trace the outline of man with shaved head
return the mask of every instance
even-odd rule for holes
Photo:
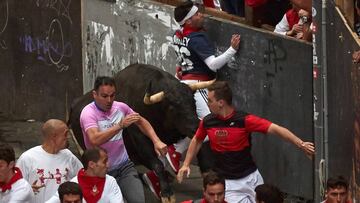
[[[83,167],[80,161],[67,149],[68,143],[67,137],[69,129],[63,121],[56,119],[50,119],[44,123],[41,130],[43,137],[42,145],[34,147],[28,150],[21,155],[16,164],[21,169],[23,176],[32,186],[35,195],[34,202],[44,202],[51,198],[57,190],[60,184],[69,180],[76,176],[78,171]]]

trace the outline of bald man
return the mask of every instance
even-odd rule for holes
[[[60,184],[70,180],[77,175],[77,172],[83,167],[80,161],[67,149],[68,143],[67,137],[69,129],[63,121],[55,119],[50,119],[43,124],[41,131],[42,131],[43,139],[42,145],[34,147],[28,150],[21,155],[16,164],[22,172],[23,176],[32,186],[35,195],[34,202],[44,202],[51,198],[57,190]]]

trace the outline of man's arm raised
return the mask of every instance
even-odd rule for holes
[[[286,140],[292,143],[304,151],[305,154],[310,158],[314,155],[315,151],[315,148],[313,143],[311,142],[305,142],[303,141],[298,137],[286,128],[283,127],[273,123],[270,126],[267,133],[270,134],[277,135],[285,140]]]

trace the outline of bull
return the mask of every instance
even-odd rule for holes
[[[161,140],[168,145],[175,143],[179,140],[187,137],[192,138],[197,128],[199,120],[196,115],[195,101],[193,97],[193,91],[198,88],[204,88],[209,83],[197,84],[190,86],[182,83],[169,73],[161,70],[154,66],[142,64],[135,64],[129,66],[117,73],[114,77],[116,83],[117,91],[115,100],[124,102],[137,112],[148,120]],[[161,196],[163,201],[174,201],[175,197],[169,182],[169,178],[162,163],[158,158],[154,150],[151,140],[141,133],[141,132],[136,126],[132,125],[124,130],[123,135],[125,146],[132,161],[143,165],[149,169],[155,171],[159,178],[161,191]],[[75,100],[72,104],[68,123],[72,130],[79,145],[84,149],[85,147],[79,120],[82,109],[94,99],[90,91],[83,96]],[[204,155],[208,150],[201,151],[198,157],[202,160],[210,160],[209,154],[205,159]]]

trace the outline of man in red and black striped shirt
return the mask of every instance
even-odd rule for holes
[[[200,123],[197,131],[190,144],[184,163],[178,174],[178,180],[181,182],[185,173],[189,175],[190,171],[189,166],[193,158],[198,152],[207,134],[210,141],[210,145],[215,157],[215,165],[213,169],[226,178],[226,183],[225,200],[232,203],[239,202],[244,203],[246,202],[255,203],[255,194],[254,190],[257,185],[263,184],[263,179],[258,171],[255,163],[252,159],[250,137],[251,132],[260,132],[266,134],[274,134],[278,135],[282,138],[289,141],[301,149],[309,156],[313,156],[315,148],[312,142],[304,142],[299,138],[287,129],[257,116],[236,110],[232,103],[232,92],[227,82],[219,81],[208,87],[208,105],[211,113],[204,118]]]

